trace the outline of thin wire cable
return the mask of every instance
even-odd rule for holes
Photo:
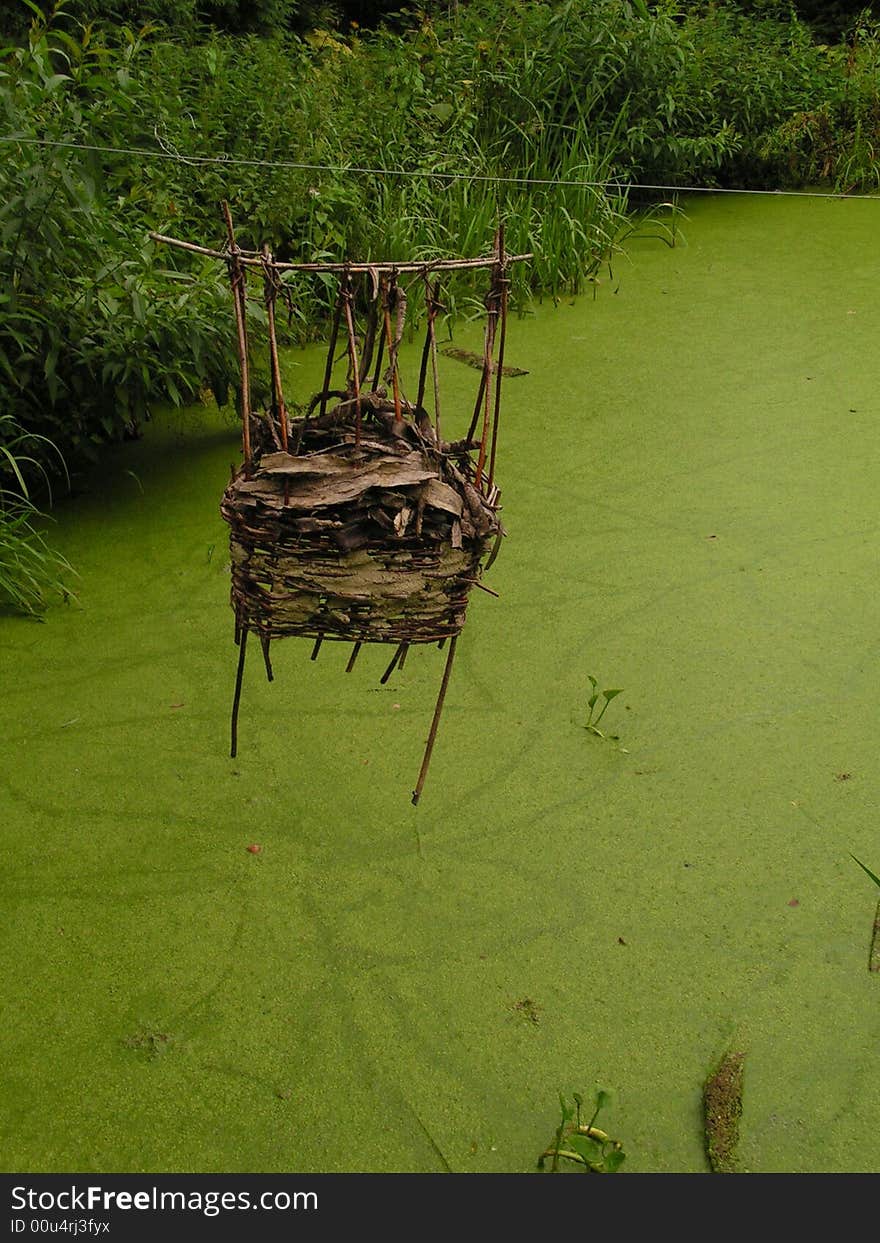
[[[640,183],[615,180],[585,180],[561,178],[537,178],[521,176],[377,168],[338,164],[320,164],[222,156],[181,155],[171,151],[109,146],[5,135],[0,135],[0,143],[15,143],[92,152],[162,159],[190,165],[219,165],[257,167],[312,172],[328,172],[383,177],[395,177],[453,182],[462,181],[530,186],[571,187],[624,191],[641,190],[682,194],[716,194],[806,198],[815,199],[880,202],[880,192],[873,194],[800,190],[738,188]]]

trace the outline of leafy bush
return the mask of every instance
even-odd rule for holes
[[[142,50],[142,41],[125,28],[116,46],[85,29],[77,41],[69,33],[34,24],[26,47],[9,50],[3,59],[0,116],[4,133],[16,135],[0,165],[0,231],[3,315],[0,319],[0,427],[15,425],[49,439],[68,457],[94,456],[96,445],[135,426],[155,400],[190,401],[208,385],[224,400],[233,368],[222,274],[211,268],[170,279],[156,266],[156,249],[145,237],[145,223],[124,170],[104,169],[95,154],[41,145],[44,141],[98,143],[112,138],[112,118],[138,116],[131,69]]]
[[[615,183],[780,185],[826,178],[843,188],[877,184],[879,28],[863,14],[847,46],[816,45],[805,25],[770,1],[748,17],[732,5],[649,5],[643,0],[471,0],[392,30],[301,38],[186,34],[210,9],[196,3],[123,6],[185,24],[180,39],[164,27],[99,26],[73,19],[61,0],[49,18],[35,17],[24,44],[0,52],[0,125],[8,141],[0,167],[0,374],[0,414],[56,442],[70,461],[137,426],[156,400],[187,401],[208,389],[225,401],[236,370],[223,266],[157,248],[147,239],[150,229],[221,245],[218,199],[229,198],[244,245],[268,243],[281,258],[312,260],[343,255],[392,258],[481,251],[499,218],[506,219],[509,248],[535,251],[535,262],[517,273],[514,297],[576,290],[593,281],[628,229],[629,195]],[[294,280],[290,339],[308,339],[326,314],[328,291],[317,278]],[[285,0],[267,0],[252,11],[282,25],[297,6]],[[448,306],[461,309],[476,292],[465,284],[449,291]],[[233,26],[249,6],[217,3]]]

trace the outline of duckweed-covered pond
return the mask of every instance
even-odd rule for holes
[[[157,417],[142,440],[108,455],[102,485],[60,507],[53,539],[79,570],[78,604],[53,607],[45,623],[0,619],[5,731],[0,809],[3,828],[3,1167],[36,1171],[531,1171],[558,1122],[558,1093],[615,1091],[601,1124],[625,1145],[627,1171],[704,1171],[702,1087],[725,1048],[746,1051],[739,1157],[748,1171],[867,1171],[875,1168],[880,978],[866,969],[877,892],[848,852],[878,870],[878,639],[880,202],[725,198],[688,201],[683,243],[633,242],[596,298],[543,306],[510,325],[506,360],[530,373],[507,383],[499,465],[508,538],[486,581],[503,597],[473,599],[422,806],[409,803],[444,656],[415,649],[401,672],[379,687],[389,651],[367,648],[348,677],[343,647],[326,647],[315,664],[303,639],[276,645],[272,686],[253,657],[245,684],[238,759],[228,759],[228,718],[235,668],[224,527],[217,506],[239,443],[230,413],[198,409]],[[584,731],[591,674],[602,688],[623,687],[602,722],[620,743]],[[286,374],[302,397],[318,386],[319,353],[290,354]],[[459,393],[472,402],[475,371],[444,359],[445,417]],[[477,332],[460,326],[455,344],[478,350]]]

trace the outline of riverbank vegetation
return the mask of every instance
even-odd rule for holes
[[[23,455],[53,469],[52,441],[75,470],[109,440],[133,433],[156,401],[186,403],[211,392],[222,405],[232,392],[234,368],[224,271],[158,250],[147,236],[151,229],[210,243],[222,240],[218,200],[228,198],[248,244],[268,244],[287,259],[475,253],[484,248],[499,217],[507,221],[509,246],[537,255],[515,296],[583,290],[631,226],[633,209],[669,196],[670,191],[633,192],[629,184],[771,188],[821,183],[843,193],[877,188],[880,132],[880,24],[871,13],[834,5],[836,40],[782,3],[647,4],[642,0],[483,0],[411,10],[366,30],[355,15],[379,23],[382,4],[302,5],[280,0],[255,5],[61,2],[48,12],[22,0],[0,9],[9,44],[0,54],[0,224],[3,314],[0,318],[0,428],[14,426]],[[291,342],[309,339],[327,311],[322,285],[299,283],[288,330]],[[15,482],[0,460],[0,484]]]

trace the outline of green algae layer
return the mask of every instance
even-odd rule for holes
[[[235,671],[226,536],[217,508],[238,444],[231,415],[202,408],[157,418],[142,441],[109,454],[99,486],[61,508],[53,538],[79,571],[78,604],[54,606],[45,623],[0,619],[5,738],[2,757],[2,1166],[33,1171],[530,1171],[558,1119],[558,1094],[615,1090],[602,1124],[625,1145],[628,1171],[705,1171],[701,1088],[721,1049],[739,1032],[750,1048],[738,1154],[748,1171],[866,1171],[876,1167],[879,982],[866,968],[876,892],[848,853],[880,867],[877,583],[880,407],[880,202],[718,198],[691,202],[678,248],[636,241],[597,296],[511,321],[505,361],[529,372],[506,383],[499,471],[509,537],[487,581],[503,597],[473,599],[422,804],[409,804],[445,654],[417,648],[384,688],[378,683],[391,651],[368,647],[346,675],[347,648],[286,640],[274,646],[275,683],[267,684],[256,644],[245,677],[237,760],[228,759],[228,721]],[[444,432],[467,420],[477,372],[443,358]],[[584,731],[591,674],[601,689],[623,687],[601,723],[619,744]],[[288,387],[300,399],[316,388],[321,358],[310,351],[286,359]],[[454,344],[479,350],[479,329],[461,327]]]

